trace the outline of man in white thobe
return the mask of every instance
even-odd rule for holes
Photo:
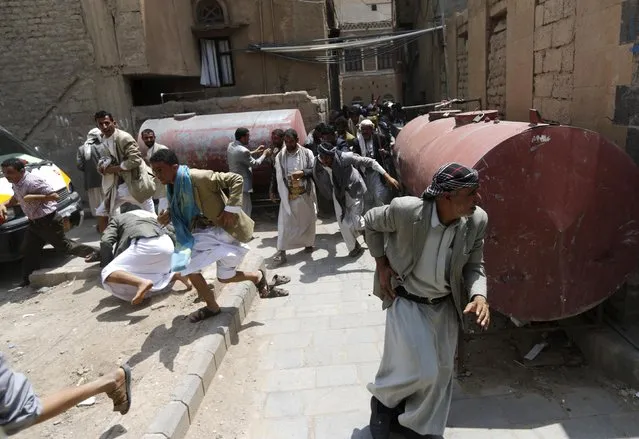
[[[314,157],[310,150],[299,145],[297,132],[293,129],[288,129],[284,134],[284,140],[285,148],[279,152],[275,159],[276,182],[281,202],[279,207],[278,226],[277,254],[273,260],[278,264],[286,263],[286,250],[290,250],[303,247],[307,253],[312,253],[315,239],[317,214],[316,213],[316,197],[314,184],[312,179],[306,179],[292,178],[295,173],[313,167]]]
[[[382,360],[374,381],[367,386],[372,395],[370,428],[373,439],[389,439],[391,431],[401,433],[408,438],[426,438],[441,437],[445,429],[452,396],[454,363],[459,321],[463,323],[462,314],[474,313],[481,328],[487,328],[490,318],[487,300],[486,277],[483,260],[483,245],[488,215],[476,205],[481,199],[478,193],[479,181],[477,171],[455,163],[449,163],[438,170],[422,198],[412,197],[396,197],[390,205],[373,208],[365,216],[367,245],[376,261],[374,293],[383,300],[383,308],[387,310],[385,339]]]

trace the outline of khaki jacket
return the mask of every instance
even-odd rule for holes
[[[430,220],[434,206],[434,202],[415,197],[397,197],[388,205],[371,209],[365,214],[365,224],[366,242],[373,257],[387,257],[393,270],[398,274],[400,283],[414,268],[421,256],[430,226]],[[470,218],[461,218],[453,242],[453,251],[450,264],[450,284],[452,291],[452,296],[460,321],[464,323],[462,310],[473,295],[487,296],[487,281],[484,266],[483,253],[484,239],[488,217],[485,211],[478,207]],[[374,278],[374,294],[381,298],[382,294],[377,271]],[[384,300],[383,310],[392,305],[392,301]],[[467,296],[463,294],[464,290],[468,292]]]
[[[141,172],[145,172],[150,173],[149,169],[143,160],[139,146],[133,137],[128,133],[122,130],[116,129],[113,135],[114,142],[117,154],[117,158],[121,165],[126,169],[119,172],[119,174],[125,182],[131,196],[141,203],[152,196],[155,186],[152,191],[140,192],[137,185],[132,183],[140,179]]]
[[[225,173],[206,170],[190,169],[190,172],[194,195],[194,199],[202,215],[213,225],[220,226],[217,219],[227,206],[233,206],[237,207],[238,220],[235,225],[224,230],[241,242],[247,242],[252,239],[254,227],[254,221],[240,209],[242,204],[243,180],[240,175],[233,173]],[[223,189],[229,189],[229,198],[224,194]]]

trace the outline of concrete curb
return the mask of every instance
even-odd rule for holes
[[[218,302],[223,309],[223,313],[211,320],[210,325],[217,328],[217,332],[213,332],[201,338],[196,342],[186,375],[177,378],[178,382],[172,393],[170,402],[160,409],[142,439],[181,439],[185,437],[201,403],[228,349],[239,341],[238,334],[243,320],[250,309],[257,294],[256,286],[248,281],[226,285],[222,295],[218,298]],[[263,267],[264,259],[250,252],[244,259],[241,268],[248,271],[254,271]]]
[[[59,268],[49,269],[39,269],[30,275],[30,280],[32,288],[52,287],[68,281],[93,279],[100,279],[101,270],[98,264],[92,264],[90,265],[85,263],[84,266],[78,265],[64,266]]]
[[[569,335],[581,350],[584,355],[590,364],[600,369],[610,377],[624,382],[635,389],[639,389],[639,352],[616,332],[609,328],[602,328],[587,331],[579,330],[568,330]]]

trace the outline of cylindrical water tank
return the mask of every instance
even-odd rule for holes
[[[165,145],[176,152],[181,163],[187,164],[191,167],[219,171],[228,171],[227,150],[229,143],[235,140],[235,130],[241,126],[250,129],[250,140],[248,148],[252,150],[261,145],[270,146],[270,133],[276,129],[285,130],[291,128],[296,130],[302,144],[307,136],[300,110],[294,109],[286,110],[274,110],[206,115],[185,114],[163,119],[149,119],[144,122],[140,130],[151,129],[155,132],[157,142]],[[254,174],[253,185],[256,192],[263,193],[268,191],[271,169],[267,162],[253,170]],[[140,136],[139,143],[144,146]]]
[[[406,124],[396,141],[395,157],[402,182],[409,193],[419,196],[429,184],[433,174],[442,164],[454,161],[478,169],[480,174],[482,205],[490,217],[485,243],[485,261],[489,284],[489,300],[492,306],[504,314],[526,321],[549,321],[576,315],[593,307],[612,295],[636,267],[639,256],[639,170],[627,154],[597,133],[576,127],[544,124],[531,109],[531,123],[499,121],[493,111],[466,113],[430,122],[425,115]]]

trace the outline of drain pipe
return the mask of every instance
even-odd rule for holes
[[[259,17],[260,25],[260,37],[262,42],[264,42],[264,34],[263,11],[263,0],[258,0]],[[265,53],[260,53],[262,61],[263,94],[267,93],[266,65]]]

